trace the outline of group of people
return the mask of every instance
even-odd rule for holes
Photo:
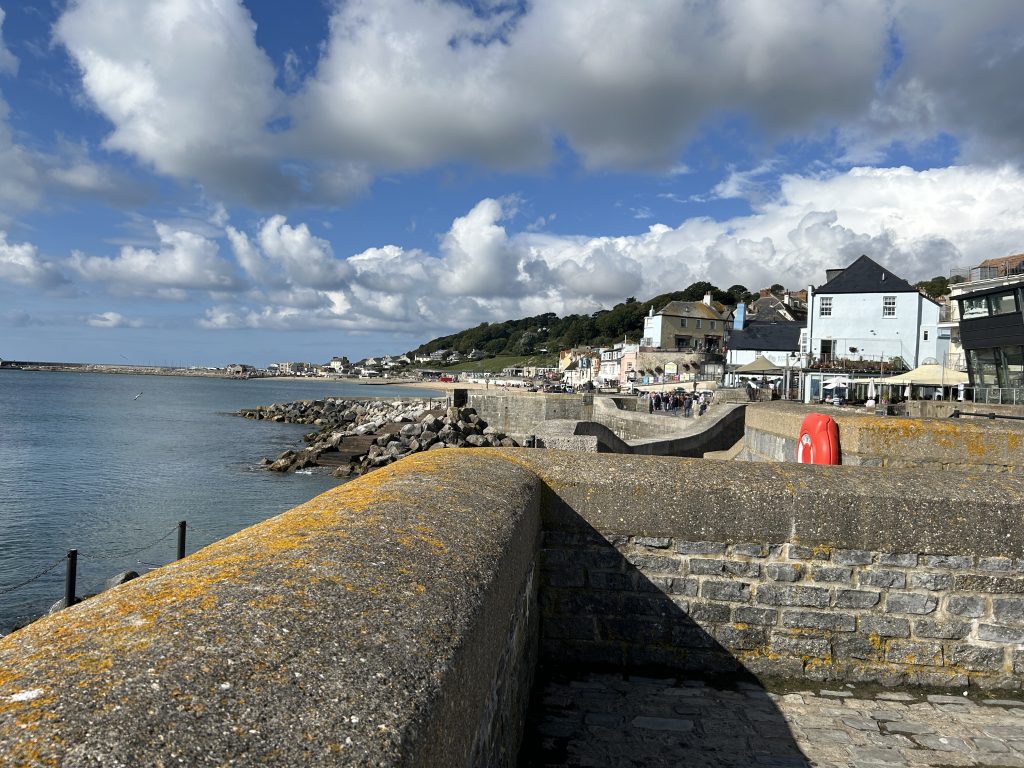
[[[642,396],[648,401],[648,410],[650,414],[660,411],[676,417],[681,409],[684,417],[691,417],[695,408],[698,416],[703,416],[710,402],[710,396],[703,392],[699,393],[672,393],[648,392]]]

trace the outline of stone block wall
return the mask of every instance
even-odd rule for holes
[[[765,677],[1021,689],[1024,670],[1024,477],[1018,474],[946,472],[939,484],[931,471],[745,463],[520,449],[480,449],[418,453],[0,640],[0,761],[16,765],[260,764],[270,766],[514,765],[534,663],[669,668],[689,673],[749,671]]]
[[[817,412],[830,416],[837,422],[842,464],[852,466],[915,468],[935,471],[964,470],[988,472],[1014,472],[1024,470],[1024,422],[977,419],[878,417],[863,409],[822,407],[782,402],[753,404],[746,409],[744,449],[739,458],[748,461],[795,462],[797,441],[801,424],[808,413]]]
[[[781,543],[692,541],[668,536],[603,536],[598,533],[546,531],[542,553],[542,658],[553,665],[580,663],[624,667],[665,667],[703,673],[752,672],[766,677],[875,682],[886,685],[975,686],[1019,689],[1024,672],[1024,559],[883,552]]]

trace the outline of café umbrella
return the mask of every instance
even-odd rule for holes
[[[847,377],[839,376],[828,380],[823,385],[823,389],[849,388],[851,382]]]

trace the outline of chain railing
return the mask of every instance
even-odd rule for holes
[[[176,560],[186,557],[186,530],[191,529],[209,538],[211,542],[219,540],[221,536],[211,533],[185,521],[181,521],[164,534],[142,546],[115,552],[93,550],[88,552],[72,549],[32,576],[21,581],[7,586],[0,586],[0,597],[13,593],[37,581],[64,564],[65,568],[65,584],[63,608],[81,601],[76,595],[78,558],[100,561],[125,561],[157,546],[177,534]],[[143,565],[152,568],[162,567],[162,564],[136,559],[133,564]]]

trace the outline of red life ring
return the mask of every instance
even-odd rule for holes
[[[835,465],[840,463],[838,428],[834,419],[824,414],[812,413],[806,416],[801,425],[797,446],[797,463]]]

